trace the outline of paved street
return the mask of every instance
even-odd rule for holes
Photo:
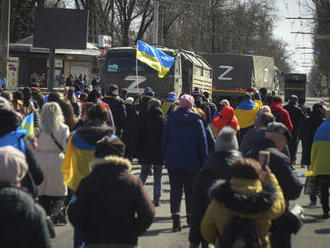
[[[146,232],[144,236],[139,239],[139,244],[141,247],[152,248],[177,248],[190,247],[187,240],[188,234],[188,230],[185,218],[183,221],[184,226],[183,231],[176,233],[171,233],[171,221],[169,207],[169,182],[166,170],[164,172],[162,194],[163,205],[157,208],[156,209],[156,216],[152,225],[148,232]],[[300,198],[295,202],[305,207],[305,223],[302,229],[297,235],[293,236],[293,247],[306,248],[314,247],[321,248],[325,248],[329,247],[330,239],[330,219],[325,220],[321,219],[322,211],[319,201],[316,207],[308,207],[309,199],[306,195],[302,194]],[[71,225],[63,226],[56,226],[57,237],[53,241],[53,246],[56,248],[68,248],[72,247],[73,238]],[[149,177],[146,187],[149,193],[150,197],[152,197],[152,177]],[[133,172],[137,174],[139,173],[139,165],[134,165]],[[307,169],[302,169],[297,167],[296,173],[299,175]],[[182,203],[182,215],[185,216],[184,207],[184,200]],[[301,150],[299,148],[299,157],[298,161],[300,161]]]

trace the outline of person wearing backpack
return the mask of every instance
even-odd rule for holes
[[[267,165],[262,168],[258,161],[248,158],[246,159],[240,159],[234,162],[231,171],[231,178],[224,183],[222,182],[215,184],[211,190],[212,201],[208,207],[201,224],[201,234],[206,241],[219,247],[230,248],[240,243],[241,247],[271,247],[268,235],[268,230],[270,227],[272,219],[278,218],[284,213],[286,206],[282,191],[276,178]]]

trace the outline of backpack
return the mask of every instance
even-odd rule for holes
[[[256,226],[254,221],[250,219],[237,216],[234,216],[224,228],[220,242],[220,247],[223,248],[262,248],[261,240],[258,235]]]

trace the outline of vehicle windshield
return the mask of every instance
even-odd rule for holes
[[[126,56],[110,55],[107,60],[106,72],[109,73],[135,73],[136,71],[136,61],[135,57],[131,56]],[[158,72],[149,66],[139,61],[138,62],[138,72],[142,72],[152,74],[157,74]],[[172,74],[172,70],[167,74]]]

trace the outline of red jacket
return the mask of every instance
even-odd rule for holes
[[[236,132],[238,127],[238,122],[235,116],[234,115],[234,109],[230,106],[225,106],[220,113],[221,114],[217,114],[212,121],[213,126],[217,128],[217,129],[219,133],[224,126],[228,126],[232,127]]]
[[[293,129],[293,125],[291,121],[290,115],[289,115],[288,111],[283,108],[282,103],[276,102],[274,102],[270,104],[270,106],[272,113],[274,116],[276,121],[282,122],[290,131],[290,133]]]

